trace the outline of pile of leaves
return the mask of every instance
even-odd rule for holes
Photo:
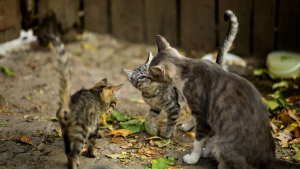
[[[300,112],[299,107],[295,106],[300,102],[300,96],[292,96],[285,99],[278,89],[275,93],[267,95],[271,98],[269,100],[263,99],[268,108],[269,112],[270,122],[272,129],[273,137],[279,140],[279,144],[284,148],[288,147],[292,149],[291,151],[293,155],[292,158],[297,161],[300,161],[300,150],[299,152],[300,144]],[[274,84],[273,89],[275,85],[281,86],[286,84],[281,82],[280,83]],[[286,157],[287,160],[291,157]]]
[[[186,149],[186,147],[192,147],[189,145],[182,145],[177,142],[172,142],[171,139],[164,139],[160,137],[156,136],[151,137],[147,138],[139,136],[134,134],[143,132],[147,132],[149,135],[149,124],[147,120],[142,118],[134,118],[128,115],[115,111],[114,110],[111,116],[107,116],[104,112],[101,117],[101,124],[105,126],[102,127],[110,130],[107,135],[112,135],[113,137],[110,143],[119,144],[124,151],[122,151],[118,154],[106,154],[106,157],[114,159],[118,159],[118,162],[127,165],[133,165],[138,162],[138,163],[142,164],[147,162],[149,165],[145,168],[162,169],[166,169],[168,166],[173,165],[177,162],[177,158],[170,156],[166,157],[166,151],[163,147],[175,148],[175,146],[183,146],[177,150],[181,151]],[[122,137],[117,140],[118,135]],[[114,129],[118,127],[120,129]]]

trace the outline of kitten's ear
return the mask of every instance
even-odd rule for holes
[[[112,88],[112,92],[115,94],[117,94],[118,90],[119,90],[125,85],[123,84],[122,84],[118,86],[113,86]]]
[[[164,65],[156,65],[158,66],[154,66],[150,68],[154,75],[165,76],[165,69]]]
[[[149,51],[148,54],[148,58],[146,62],[146,65],[149,66],[153,58],[153,56],[151,51]]]
[[[133,73],[134,71],[124,69],[122,70],[124,74],[130,82],[132,81],[133,77]]]
[[[107,85],[107,79],[105,78],[103,79],[92,87],[93,88],[103,86],[101,87],[106,87]]]
[[[159,35],[156,35],[156,41],[158,49],[158,53],[160,51],[171,47],[165,38]]]

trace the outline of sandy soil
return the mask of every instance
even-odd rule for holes
[[[58,74],[56,71],[56,54],[45,49],[41,48],[36,45],[26,45],[0,57],[0,65],[4,65],[9,67],[15,71],[15,75],[10,77],[3,73],[0,73],[0,102],[2,106],[0,113],[0,123],[5,121],[8,122],[0,127],[0,167],[5,168],[66,168],[67,159],[64,153],[63,139],[58,136],[57,130],[59,126],[57,122],[52,122],[50,118],[55,117],[56,110],[58,109]],[[127,113],[135,117],[145,117],[149,107],[145,104],[131,102],[130,98],[141,98],[140,93],[127,81],[121,72],[122,68],[132,69],[145,62],[147,57],[146,53],[150,50],[156,53],[156,48],[154,45],[136,44],[121,42],[108,35],[101,35],[89,34],[85,40],[66,45],[66,51],[69,56],[70,64],[72,71],[72,93],[82,88],[89,88],[102,79],[107,77],[109,85],[125,84],[119,95],[119,99],[116,110],[122,113]],[[119,144],[110,143],[111,135],[97,140],[97,158],[88,158],[83,155],[80,158],[80,168],[99,168],[103,165],[110,169],[125,168],[135,168],[139,169],[144,168],[150,164],[153,158],[148,157],[144,160],[138,156],[126,164],[120,163],[118,159],[107,158],[105,154],[117,154],[121,152],[136,152],[136,149],[121,149]],[[187,146],[180,146],[181,142],[192,146],[193,139],[186,134],[178,130],[175,135],[171,140],[179,146],[161,148],[162,155],[171,155],[178,158],[178,168],[204,168],[210,169],[217,168],[217,164],[215,160],[211,159],[202,159],[195,165],[187,165],[183,163],[182,156],[191,151],[191,147]],[[143,139],[150,136],[145,133],[140,133],[127,137],[127,140],[133,139],[145,144],[148,148],[150,143]],[[22,135],[27,135],[34,145],[24,144],[16,141]],[[181,124],[191,119],[184,109],[178,123]],[[165,123],[166,114],[164,113],[159,116],[160,123]],[[288,156],[290,152],[285,152],[284,156]],[[3,106],[8,109],[4,111]],[[104,129],[102,133],[107,133]]]

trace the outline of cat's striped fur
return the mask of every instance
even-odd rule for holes
[[[141,65],[134,70],[123,70],[123,71],[127,78],[131,83],[131,84],[142,92],[142,96],[144,100],[150,107],[150,109],[147,118],[149,122],[150,129],[151,135],[157,135],[158,133],[157,121],[157,117],[163,109],[167,114],[167,122],[166,129],[160,132],[160,136],[166,138],[170,138],[176,130],[176,125],[179,115],[181,107],[180,104],[184,99],[182,95],[176,87],[169,87],[168,85],[156,83],[150,83],[149,79],[144,78],[148,75],[148,67],[153,57],[150,51],[146,63]]]
[[[95,148],[95,141],[99,128],[99,123],[102,112],[110,112],[116,106],[117,96],[117,91],[124,85],[114,86],[107,86],[107,79],[102,80],[90,89],[83,89],[70,96],[71,80],[68,65],[68,59],[65,53],[64,46],[58,38],[52,35],[45,35],[45,37],[51,40],[58,53],[57,59],[58,63],[58,71],[60,75],[60,107],[57,113],[57,115],[61,128],[65,146],[65,150],[68,160],[68,169],[75,169],[80,164],[78,160],[85,142],[87,140],[88,145],[87,152],[87,157],[96,157]]]

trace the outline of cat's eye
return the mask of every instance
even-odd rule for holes
[[[140,76],[139,79],[144,79],[146,77],[144,76]]]

